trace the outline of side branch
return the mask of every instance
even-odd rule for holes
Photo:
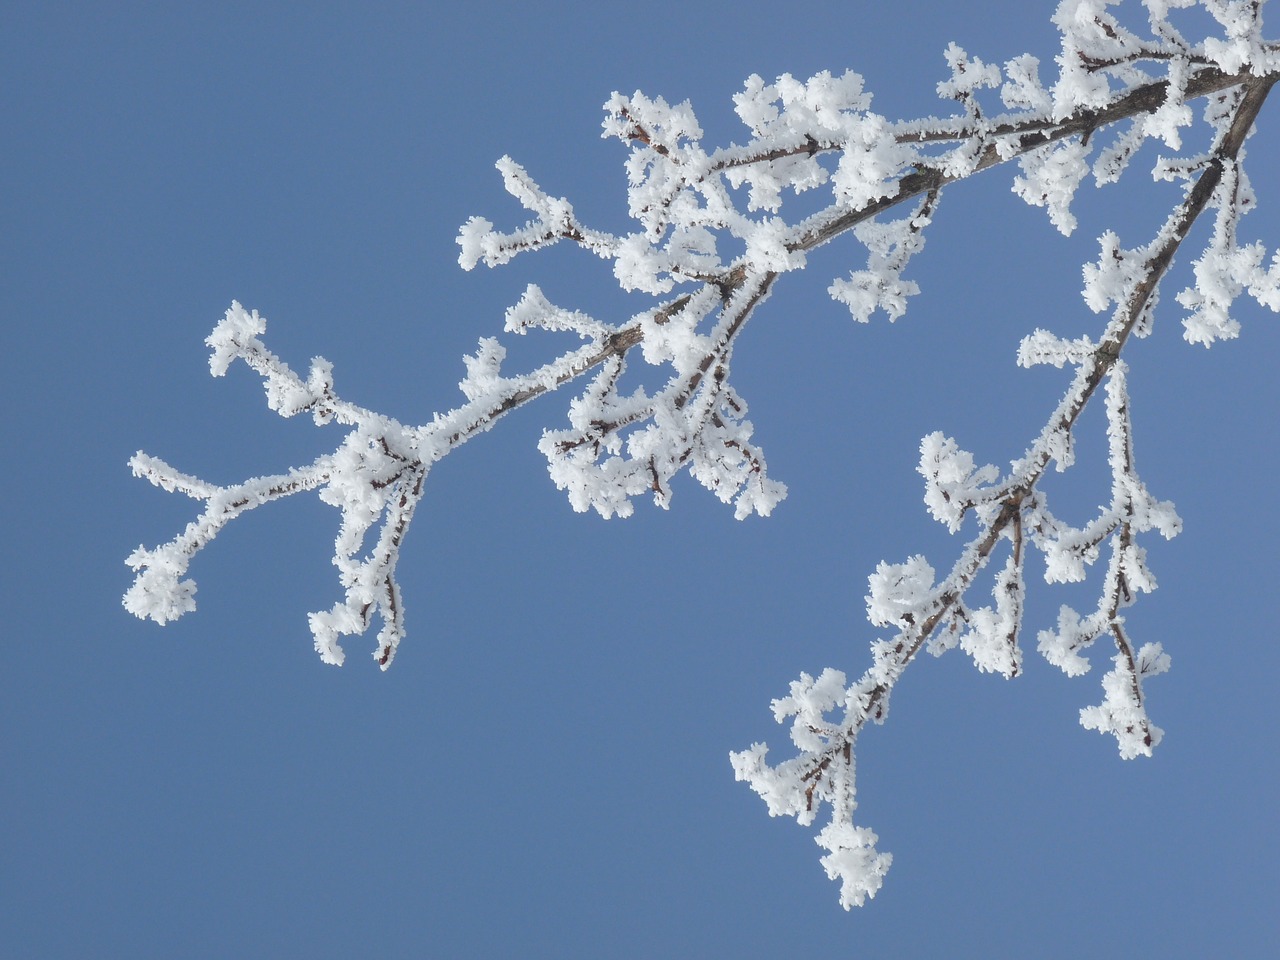
[[[922,160],[920,168],[901,177],[894,192],[857,209],[837,213],[834,207],[815,215],[795,228],[787,249],[806,252],[827,243],[861,223],[917,197],[937,193],[944,186],[999,165],[1050,144],[1076,136],[1088,137],[1101,129],[1136,116],[1153,113],[1166,101],[1171,83],[1164,79],[1137,88],[1104,107],[1080,112],[1059,121],[1038,117],[1017,121],[996,122],[984,135],[991,140],[983,149],[972,169],[952,173]],[[1184,96],[1188,100],[1209,96],[1238,86],[1254,94],[1261,88],[1263,99],[1276,79],[1275,74],[1258,77],[1247,70],[1228,74],[1213,66],[1197,71],[1188,82]],[[903,133],[894,138],[901,143],[953,142],[978,136],[980,132],[963,123],[953,130]]]
[[[859,693],[859,708],[851,711],[843,727],[843,735],[820,756],[834,759],[856,735],[868,719],[881,720],[884,702],[894,683],[925,644],[946,622],[1011,525],[1021,517],[1024,507],[1053,457],[1054,446],[1045,440],[1071,433],[1079,417],[1120,356],[1179,248],[1220,182],[1226,162],[1234,161],[1276,78],[1250,80],[1229,130],[1216,149],[1212,160],[1169,222],[1145,264],[1139,282],[1112,322],[1106,335],[1077,373],[1076,382],[1042,432],[1041,438],[1013,476],[1003,484],[998,511],[977,540],[973,540],[929,605],[920,624],[902,632],[892,646],[893,658],[884,676]],[[870,681],[879,670],[874,670],[863,678]]]
[[[1179,526],[1170,506],[1152,502],[1133,472],[1121,352],[1148,315],[1158,286],[1194,223],[1211,204],[1227,169],[1232,167],[1276,77],[1248,79],[1195,182],[1152,243],[1140,251],[1126,252],[1104,242],[1102,270],[1121,269],[1126,282],[1107,330],[1096,346],[1083,340],[1062,346],[1078,367],[1073,382],[1036,441],[1005,479],[986,488],[970,486],[951,521],[972,510],[981,526],[943,581],[933,585],[933,571],[921,556],[900,565],[882,564],[872,578],[868,609],[873,623],[899,627],[896,637],[873,644],[873,664],[857,682],[843,689],[843,673],[829,670],[816,680],[804,674],[788,697],[773,703],[778,721],[793,715],[792,738],[800,754],[771,768],[766,762],[767,747],[760,743],[732,756],[735,773],[765,799],[772,815],[789,814],[809,824],[823,801],[832,804],[831,823],[816,839],[831,852],[822,860],[831,876],[843,879],[842,900],[847,907],[875,894],[888,867],[887,855],[875,853],[875,834],[853,825],[854,744],[868,721],[884,722],[892,689],[923,648],[941,652],[956,644],[959,633],[981,669],[998,669],[1010,676],[1017,672],[1017,616],[1000,615],[1005,586],[1020,605],[1023,531],[1046,552],[1092,551],[1090,542],[1063,545],[1059,525],[1047,511],[1038,484],[1050,463],[1069,455],[1070,439],[1080,415],[1104,381],[1113,397],[1108,413],[1112,434],[1113,506],[1087,540],[1113,535],[1113,557],[1096,623],[1088,630],[1064,609],[1063,639],[1041,636],[1064,669],[1077,673],[1076,649],[1105,629],[1116,641],[1115,669],[1104,679],[1105,701],[1081,712],[1083,725],[1116,735],[1123,757],[1149,753],[1161,734],[1146,718],[1141,680],[1165,670],[1169,660],[1154,643],[1135,651],[1118,611],[1133,600],[1133,590],[1150,590],[1154,584],[1132,539],[1135,530],[1156,527],[1169,537]],[[997,579],[997,609],[971,611],[963,599],[1004,539],[1012,541],[1011,559]],[[844,707],[839,721],[827,721],[822,714]],[[1011,622],[1007,638],[994,628]],[[1000,643],[1009,646],[1000,657],[992,653]],[[971,459],[962,472],[974,474]]]

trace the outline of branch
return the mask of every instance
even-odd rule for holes
[[[843,880],[842,902],[847,908],[876,893],[891,860],[874,850],[875,834],[853,826],[854,745],[866,722],[885,720],[890,694],[907,667],[932,640],[938,654],[956,643],[952,636],[973,619],[962,601],[1002,539],[1014,541],[1012,565],[1020,580],[1022,529],[1042,530],[1041,549],[1051,552],[1059,532],[1037,485],[1051,461],[1064,459],[1076,422],[1102,382],[1113,380],[1113,504],[1109,513],[1133,518],[1111,524],[1106,530],[1119,529],[1101,617],[1117,643],[1116,669],[1104,679],[1105,703],[1081,712],[1084,726],[1115,734],[1124,758],[1150,753],[1161,734],[1147,719],[1140,678],[1164,671],[1169,661],[1156,644],[1135,651],[1124,630],[1118,609],[1133,600],[1131,569],[1140,571],[1143,590],[1154,585],[1134,548],[1133,532],[1154,527],[1171,537],[1180,526],[1171,506],[1150,502],[1134,471],[1121,352],[1147,315],[1160,282],[1197,218],[1207,209],[1227,170],[1234,168],[1246,137],[1276,77],[1245,81],[1229,125],[1221,132],[1206,164],[1191,190],[1147,249],[1126,257],[1104,247],[1104,254],[1136,264],[1102,340],[1090,349],[1075,341],[1056,353],[1059,366],[1066,358],[1077,364],[1075,379],[1036,442],[1006,478],[960,506],[977,512],[980,527],[943,581],[932,586],[933,569],[919,556],[902,566],[880,565],[867,602],[872,623],[899,625],[897,637],[873,645],[873,666],[839,696],[816,701],[805,678],[788,699],[773,702],[776,719],[796,716],[791,735],[801,754],[772,768],[765,761],[768,748],[761,743],[731,756],[736,774],[764,798],[772,815],[789,814],[809,824],[822,800],[832,804],[831,824],[817,839],[831,853],[823,860],[831,876]],[[817,744],[813,744],[814,715],[842,707],[844,717],[826,726]],[[1008,645],[1006,677],[1017,672],[1016,634],[990,638]],[[1066,644],[1040,643],[1056,649],[1064,665],[1082,643],[1079,635]],[[938,475],[936,456],[921,464],[926,477]],[[958,473],[967,476],[973,471],[970,457]]]
[[[1017,159],[1016,192],[1067,234],[1076,226],[1069,207],[1101,141],[1091,172],[1099,185],[1117,181],[1148,140],[1159,139],[1170,155],[1156,160],[1154,177],[1186,184],[1180,201],[1150,244],[1130,250],[1106,232],[1097,262],[1086,266],[1084,300],[1095,312],[1112,311],[1100,338],[1066,340],[1039,329],[1021,342],[1019,364],[1071,365],[1075,374],[1037,438],[1003,476],[938,432],[923,439],[920,462],[928,511],[954,533],[971,517],[976,527],[942,581],[922,555],[876,568],[866,597],[870,622],[896,632],[872,645],[872,666],[852,685],[836,670],[801,677],[773,707],[779,723],[789,717],[797,756],[770,767],[763,743],[731,757],[736,773],[766,799],[770,812],[811,823],[826,802],[832,819],[816,838],[846,908],[875,895],[891,862],[870,830],[855,825],[855,741],[867,722],[885,720],[891,691],[923,648],[937,655],[959,645],[982,671],[1020,674],[1026,556],[1034,549],[1044,554],[1049,582],[1082,580],[1107,543],[1109,559],[1097,608],[1084,617],[1064,605],[1055,630],[1039,631],[1037,649],[1071,676],[1090,669],[1082,652],[1104,635],[1117,647],[1101,704],[1081,710],[1081,724],[1115,736],[1122,756],[1150,755],[1161,733],[1147,718],[1143,681],[1169,665],[1158,643],[1134,648],[1121,611],[1156,584],[1137,538],[1152,530],[1171,538],[1181,527],[1172,505],[1153,499],[1136,472],[1124,352],[1131,338],[1149,333],[1158,286],[1197,220],[1214,209],[1212,237],[1194,265],[1196,286],[1179,294],[1188,341],[1207,344],[1237,333],[1228,310],[1243,292],[1280,311],[1280,256],[1237,242],[1239,219],[1256,204],[1242,165],[1244,142],[1280,70],[1280,48],[1261,37],[1261,5],[1203,1],[1223,33],[1193,44],[1168,22],[1166,4],[1146,4],[1152,36],[1139,39],[1093,0],[1062,3],[1053,18],[1063,37],[1054,84],[1040,83],[1037,59],[1024,54],[998,68],[951,44],[939,95],[959,107],[950,117],[893,122],[873,112],[859,74],[748,79],[734,106],[751,133],[747,144],[708,151],[690,104],[615,93],[606,105],[605,133],[627,144],[627,203],[636,231],[617,235],[584,225],[567,199],[551,197],[509,157],[498,162],[505,187],[531,217],[509,233],[476,216],[459,231],[460,265],[491,267],[566,239],[610,263],[621,289],[648,297],[640,310],[613,324],[553,304],[532,284],[506,315],[505,332],[556,331],[577,335],[579,346],[525,374],[504,374],[505,349],[496,338],[481,339],[459,385],[466,402],[413,428],[340,398],[328,362],[316,357],[304,380],[264,346],[265,320],[234,303],[208,340],[215,377],[240,358],[263,378],[269,408],[286,417],[301,413],[348,430],[335,451],[307,466],[225,487],[192,477],[140,452],[130,461],[136,475],[205,503],[204,511],[172,542],[128,557],[138,577],[124,599],[130,612],[164,623],[194,608],[195,584],[183,578],[192,559],[231,519],[266,502],[311,489],[342,513],[334,555],[344,599],[308,619],[323,660],[342,663],[341,639],[383,621],[373,656],[385,670],[405,633],[404,605],[395,575],[401,547],[432,466],[508,413],[571,382],[585,381],[569,406],[568,428],[544,432],[539,447],[574,509],[627,517],[639,495],[669,506],[674,476],[683,469],[743,517],[769,513],[786,495],[754,441],[746,402],[731,385],[733,350],[744,329],[785,273],[804,268],[809,251],[849,233],[866,251],[866,266],[827,288],[861,322],[880,310],[894,321],[918,289],[905,270],[922,248],[944,187]],[[1102,385],[1106,388],[1111,500],[1080,529],[1055,518],[1040,482],[1050,466],[1070,467],[1079,416]],[[793,223],[780,215],[784,195],[823,187],[832,192],[824,208]],[[1202,101],[1212,143],[1204,154],[1180,153],[1193,101]],[[989,605],[971,605],[968,594],[1007,540]],[[624,395],[620,386],[637,350],[659,378]],[[893,221],[880,216],[905,203],[910,211]]]

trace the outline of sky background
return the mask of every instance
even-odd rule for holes
[[[1153,760],[1120,761],[1113,741],[1078,727],[1077,709],[1098,702],[1109,650],[1096,648],[1093,673],[1072,681],[1034,655],[1035,631],[1055,623],[1059,604],[1096,596],[1031,583],[1024,678],[980,676],[960,653],[916,663],[895,693],[889,722],[860,741],[860,818],[896,858],[881,894],[862,911],[844,913],[808,830],[778,819],[730,771],[728,752],[765,739],[784,757],[789,747],[768,706],[802,670],[861,672],[870,660],[862,597],[875,563],[923,552],[942,570],[961,546],[926,515],[915,467],[920,436],[943,429],[984,462],[1008,464],[1039,430],[1066,383],[1066,372],[1014,366],[1018,338],[1039,325],[1072,337],[1102,326],[1079,300],[1080,270],[1107,226],[1142,244],[1173,201],[1136,166],[1119,188],[1081,190],[1078,234],[1067,240],[1011,193],[1008,168],[949,189],[911,274],[924,290],[898,324],[855,325],[825,287],[866,261],[852,242],[834,244],[782,282],[739,343],[733,372],[771,466],[791,494],[770,519],[743,522],[685,477],[668,513],[643,502],[626,522],[575,514],[548,480],[536,438],[564,422],[569,393],[542,398],[434,469],[400,563],[410,634],[386,675],[367,656],[373,638],[351,638],[345,668],[320,664],[305,619],[340,596],[329,560],[338,514],[313,498],[278,503],[237,521],[193,563],[200,609],[163,630],[122,610],[129,551],[171,539],[193,515],[193,503],[132,478],[125,462],[139,448],[217,483],[280,471],[334,448],[341,434],[274,416],[244,366],[211,380],[203,340],[234,297],[268,317],[267,345],[298,369],[327,356],[342,396],[412,423],[456,404],[463,357],[532,280],[557,304],[624,318],[648,304],[613,291],[607,265],[565,247],[471,274],[456,267],[455,231],[472,214],[509,228],[525,221],[492,165],[508,152],[594,226],[625,229],[624,148],[599,138],[600,106],[614,89],[692,100],[711,145],[744,138],[729,100],[747,75],[860,70],[880,111],[894,118],[946,111],[933,95],[948,40],[990,60],[1056,52],[1049,2],[648,3],[642,4],[115,4],[10,3],[0,20],[0,284],[5,309],[3,531],[0,727],[0,952],[12,957],[281,957],[1266,956],[1280,933],[1275,582],[1278,556],[1276,317],[1241,302],[1242,339],[1207,351],[1181,342],[1173,278],[1153,336],[1130,347],[1138,465],[1155,496],[1175,500],[1186,529],[1174,542],[1146,541],[1161,589],[1129,612],[1133,637],[1165,644],[1173,672],[1148,683],[1150,711],[1167,736]],[[1077,523],[1108,493],[1100,409],[1082,423],[1079,467],[1048,488]],[[1251,151],[1260,207],[1245,232],[1277,244],[1279,104],[1269,104]],[[512,349],[512,371],[548,356],[534,338]]]

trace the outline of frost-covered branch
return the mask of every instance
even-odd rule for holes
[[[1096,310],[1116,306],[1101,341],[1062,341],[1041,330],[1022,342],[1020,364],[1073,364],[1077,375],[1036,442],[1002,480],[992,466],[975,470],[972,456],[938,433],[924,439],[921,462],[930,512],[956,533],[966,513],[975,515],[978,528],[945,579],[935,584],[933,568],[919,555],[902,564],[881,564],[871,579],[867,613],[873,625],[898,627],[896,637],[873,644],[873,666],[844,690],[844,674],[828,670],[819,684],[806,674],[773,708],[779,723],[793,716],[792,739],[800,755],[771,767],[766,761],[767,747],[760,743],[732,756],[735,772],[764,798],[772,815],[793,815],[802,823],[812,823],[822,802],[831,804],[830,824],[815,839],[828,853],[822,860],[830,877],[841,880],[844,906],[860,905],[877,892],[892,858],[875,850],[876,834],[853,824],[855,745],[867,721],[884,722],[893,686],[922,648],[938,655],[959,644],[980,668],[1012,677],[1020,670],[1019,634],[1024,590],[1023,536],[1045,555],[1047,582],[1081,580],[1103,541],[1111,540],[1111,557],[1097,611],[1084,619],[1064,605],[1057,631],[1042,631],[1037,645],[1046,658],[1072,676],[1090,668],[1079,652],[1107,632],[1116,642],[1115,668],[1103,678],[1104,702],[1080,711],[1083,726],[1115,735],[1122,758],[1150,755],[1163,732],[1148,720],[1141,681],[1168,669],[1169,659],[1157,642],[1134,649],[1119,611],[1156,585],[1135,535],[1154,529],[1170,538],[1182,525],[1171,504],[1153,500],[1135,470],[1125,364],[1118,358],[1132,335],[1147,335],[1158,285],[1196,220],[1211,206],[1219,209],[1219,224],[1239,220],[1245,195],[1238,188],[1243,144],[1276,76],[1247,80],[1207,110],[1217,132],[1212,149],[1183,168],[1196,171],[1194,183],[1152,243],[1138,250],[1121,250],[1113,233],[1103,237],[1100,263],[1086,271],[1085,301]],[[1112,500],[1094,521],[1077,530],[1055,519],[1038,484],[1051,462],[1061,471],[1072,465],[1075,423],[1099,386],[1106,383]],[[1228,303],[1245,286],[1256,287],[1269,306],[1271,276],[1260,272],[1261,250],[1238,251],[1232,231],[1220,225],[1198,269],[1222,245],[1218,270],[1237,283],[1224,298]],[[1005,566],[995,577],[994,607],[968,608],[964,598],[1004,539],[1012,543]],[[1068,199],[1081,179],[1068,172],[1055,178]],[[1188,323],[1188,339],[1201,339],[1194,317]],[[844,710],[836,720],[823,720],[824,714]]]
[[[951,44],[943,55],[950,74],[936,88],[951,113],[896,122],[876,113],[859,74],[748,79],[733,103],[749,134],[747,141],[709,150],[690,104],[616,92],[605,105],[604,134],[626,144],[627,205],[634,231],[611,234],[583,223],[568,199],[551,196],[510,157],[497,163],[505,188],[529,214],[525,224],[505,231],[479,216],[462,225],[458,239],[461,267],[495,266],[565,240],[610,263],[618,286],[640,302],[626,319],[603,320],[553,304],[533,284],[506,313],[506,333],[571,332],[580,344],[525,374],[504,372],[505,347],[487,336],[464,362],[463,403],[413,427],[339,398],[328,361],[314,359],[305,380],[264,347],[264,319],[235,302],[208,340],[215,377],[240,358],[262,377],[270,410],[347,429],[336,450],[303,467],[225,487],[194,478],[140,452],[131,462],[135,474],[204,503],[203,512],[173,541],[129,556],[138,577],[124,600],[130,612],[163,623],[195,608],[189,562],[230,520],[263,503],[311,489],[341,513],[334,557],[344,598],[309,619],[316,646],[325,662],[342,663],[341,639],[382,623],[373,656],[386,668],[405,633],[404,605],[396,575],[399,551],[433,465],[507,413],[572,382],[567,426],[544,432],[539,444],[553,480],[576,510],[628,517],[640,495],[668,508],[675,476],[684,469],[742,517],[769,514],[787,492],[771,475],[732,377],[733,348],[785,274],[801,269],[814,248],[850,236],[865,255],[827,290],[859,321],[902,316],[919,289],[907,273],[950,185],[1016,160],[1013,190],[1067,234],[1078,225],[1070,207],[1088,175],[1100,186],[1119,182],[1146,144],[1159,142],[1154,178],[1181,186],[1170,215],[1150,243],[1127,249],[1112,230],[1100,237],[1100,258],[1085,268],[1084,303],[1108,317],[1099,337],[1067,340],[1037,329],[1018,348],[1020,365],[1049,364],[1074,371],[1039,435],[1006,472],[982,465],[940,431],[922,440],[919,465],[930,515],[967,539],[941,580],[923,555],[880,565],[869,579],[868,618],[891,635],[872,644],[872,666],[851,685],[839,669],[801,677],[773,707],[778,721],[789,719],[797,756],[770,766],[762,743],[732,756],[736,775],[763,796],[771,813],[812,823],[826,802],[831,818],[817,838],[846,908],[876,894],[890,861],[869,829],[854,824],[856,740],[868,721],[883,722],[895,684],[919,653],[963,649],[980,669],[1013,678],[1024,669],[1020,640],[1027,606],[1027,557],[1039,553],[1049,583],[1079,581],[1107,550],[1098,607],[1085,615],[1063,606],[1055,629],[1038,631],[1037,650],[1071,676],[1088,671],[1087,648],[1108,636],[1116,649],[1101,703],[1080,712],[1083,725],[1115,736],[1122,756],[1149,755],[1162,733],[1148,718],[1143,682],[1169,666],[1159,643],[1133,645],[1121,611],[1156,585],[1139,538],[1152,531],[1171,538],[1181,526],[1173,506],[1152,498],[1136,470],[1125,352],[1132,339],[1150,334],[1159,285],[1196,223],[1212,214],[1211,235],[1194,266],[1195,286],[1178,294],[1188,341],[1206,344],[1238,334],[1231,306],[1243,293],[1280,310],[1280,258],[1239,240],[1240,220],[1256,203],[1244,166],[1244,142],[1280,69],[1280,49],[1261,34],[1261,2],[1202,0],[1219,33],[1192,42],[1174,19],[1195,0],[1145,0],[1146,30],[1137,32],[1111,14],[1116,0],[1062,0],[1052,20],[1062,36],[1056,77],[1042,82],[1039,61],[1026,53],[999,66]],[[1105,393],[1111,498],[1088,523],[1076,528],[1052,514],[1042,479],[1072,466],[1079,416],[1100,389]],[[790,216],[788,197],[816,189],[829,193],[817,212]],[[1196,108],[1209,135],[1207,151],[1185,152],[1182,132],[1196,124]],[[990,604],[971,597],[989,564],[995,564]],[[627,392],[621,386],[629,366],[642,382]]]

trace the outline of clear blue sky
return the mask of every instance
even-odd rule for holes
[[[1135,168],[1122,188],[1081,193],[1079,233],[1067,241],[1009,192],[1010,170],[950,189],[913,275],[925,291],[897,325],[855,326],[824,289],[863,261],[849,243],[830,248],[780,285],[738,348],[734,372],[773,472],[792,492],[772,518],[741,523],[692,482],[680,483],[670,514],[644,504],[628,522],[572,514],[534,447],[541,427],[563,424],[568,394],[542,399],[434,470],[401,563],[411,633],[390,673],[380,673],[357,638],[341,670],[319,663],[304,618],[338,598],[329,556],[338,515],[313,499],[276,505],[236,523],[194,564],[200,610],[163,630],[123,612],[127,553],[171,538],[192,515],[190,502],[131,479],[125,461],[138,447],[216,482],[280,470],[336,446],[338,434],[271,415],[246,369],[212,381],[202,341],[233,297],[268,316],[268,344],[297,368],[325,355],[345,396],[413,423],[455,403],[462,358],[531,280],[562,305],[626,316],[644,305],[610,292],[607,266],[566,249],[466,275],[456,267],[456,227],[472,214],[512,227],[525,219],[491,165],[507,152],[597,225],[624,225],[623,148],[599,139],[600,105],[614,89],[692,99],[711,143],[742,136],[729,100],[746,76],[858,68],[887,115],[932,113],[948,40],[990,60],[1055,51],[1048,1],[643,4],[312,5],[9,4],[0,33],[0,271],[4,308],[4,628],[1,632],[0,953],[14,957],[750,957],[795,956],[1262,957],[1274,948],[1280,887],[1276,727],[1277,331],[1275,316],[1241,304],[1242,340],[1206,351],[1182,344],[1170,287],[1153,337],[1131,350],[1138,462],[1154,494],[1175,500],[1187,528],[1176,541],[1148,545],[1161,589],[1130,612],[1134,637],[1164,642],[1174,670],[1148,684],[1151,712],[1167,735],[1153,760],[1121,762],[1112,742],[1077,726],[1076,710],[1097,700],[1108,651],[1097,649],[1093,674],[1071,681],[1034,656],[1034,634],[1079,594],[1031,586],[1027,676],[1013,683],[978,675],[959,653],[916,664],[896,694],[889,722],[861,742],[861,816],[896,859],[881,895],[862,912],[842,912],[807,829],[767,817],[760,799],[732,779],[727,753],[761,739],[786,747],[767,705],[801,672],[868,664],[862,597],[875,562],[921,552],[947,568],[958,546],[926,515],[914,466],[920,436],[943,429],[987,463],[1019,456],[1056,401],[1065,373],[1014,367],[1018,337],[1040,325],[1071,336],[1100,326],[1079,300],[1080,270],[1104,227],[1143,243],[1170,201]],[[1272,245],[1280,241],[1279,104],[1269,104],[1251,151],[1261,211],[1245,223]],[[1099,415],[1081,435],[1081,469],[1055,488],[1083,513],[1107,495]],[[541,355],[533,340],[513,351],[513,365]]]

